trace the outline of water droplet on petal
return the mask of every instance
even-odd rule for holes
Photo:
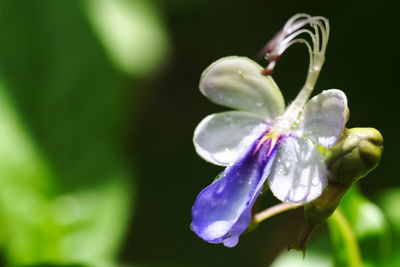
[[[230,122],[232,120],[232,116],[228,116],[228,115],[224,117],[226,122]],[[232,99],[228,99],[228,101],[230,100]]]
[[[218,187],[215,193],[218,194],[222,193],[222,192],[224,189],[225,188],[224,183],[221,183]]]
[[[203,237],[206,239],[211,240],[217,238],[219,238],[227,234],[230,229],[232,225],[232,222],[223,220],[219,221],[216,221],[207,226],[203,231]]]
[[[315,186],[319,185],[320,183],[320,178],[319,180],[320,177],[319,176],[315,176],[312,180],[312,185]]]
[[[224,240],[223,243],[226,247],[232,247],[236,246],[239,240],[239,239],[238,235],[234,236],[233,236]]]
[[[261,107],[263,106],[264,102],[262,99],[258,99],[255,104],[256,104],[256,106],[260,108]]]
[[[287,168],[283,168],[283,175],[287,176],[289,173],[288,169]]]

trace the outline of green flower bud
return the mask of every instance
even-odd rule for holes
[[[379,131],[373,128],[353,128],[351,129],[345,129],[345,130],[341,139],[337,144],[327,151],[326,156],[326,161],[330,174],[331,181],[341,184],[349,186],[366,175],[377,166],[380,161],[383,148],[383,138]]]
[[[344,130],[342,137],[335,145],[326,152],[326,162],[330,175],[328,185],[322,194],[317,199],[305,206],[305,217],[308,222],[315,225],[323,222],[332,214],[339,204],[341,199],[348,189],[350,185],[366,175],[370,171],[376,167],[380,160],[383,148],[383,138],[379,131],[373,128],[353,128]]]
[[[296,249],[304,250],[308,238],[315,226],[324,222],[336,209],[340,201],[351,185],[366,175],[377,166],[380,161],[383,148],[383,138],[379,131],[373,128],[353,128],[351,129],[345,129],[341,138],[334,146],[326,151],[325,159],[329,172],[329,181],[327,186],[323,193],[315,200],[308,204],[304,208],[305,222],[299,234],[297,243],[292,246]]]

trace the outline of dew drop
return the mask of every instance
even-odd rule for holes
[[[223,183],[221,183],[218,187],[216,191],[216,194],[218,194],[222,193],[225,187]]]
[[[287,168],[283,168],[283,175],[287,176],[289,174],[289,170]]]
[[[258,99],[255,104],[256,104],[256,106],[260,108],[261,107],[262,107],[264,103],[263,100],[259,99]]]
[[[232,116],[225,116],[225,120],[226,122],[230,122],[232,120]],[[229,97],[228,101],[229,103],[229,100],[232,101]]]
[[[286,161],[285,164],[284,162],[285,168],[290,168],[291,165],[290,162]]]
[[[312,185],[315,186],[319,185],[319,178],[320,177],[316,176],[312,179]]]
[[[219,220],[221,221],[216,221],[207,226],[203,231],[203,237],[206,239],[210,239],[210,240],[218,238],[227,234],[230,229],[232,225],[232,222],[223,220]]]

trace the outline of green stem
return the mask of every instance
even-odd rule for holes
[[[286,211],[289,210],[298,208],[302,206],[303,205],[297,205],[285,203],[280,203],[256,214],[255,214],[253,218],[253,222],[258,224],[259,223],[273,216]]]
[[[338,207],[328,221],[330,230],[332,234],[333,228],[336,228],[338,233],[342,238],[344,245],[348,255],[349,267],[362,267],[362,262],[361,253],[358,244],[357,240],[349,223],[342,212]]]

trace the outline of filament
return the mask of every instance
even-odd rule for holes
[[[284,128],[288,125],[292,125],[297,118],[311,94],[313,90],[321,69],[324,63],[325,57],[325,53],[328,41],[330,28],[329,27],[329,22],[326,18],[319,16],[315,16],[313,17],[307,14],[296,14],[287,21],[281,31],[277,33],[273,39],[265,46],[265,58],[269,63],[262,73],[265,75],[270,75],[273,71],[280,56],[290,47],[295,44],[300,43],[305,45],[309,54],[309,65],[306,80],[302,89],[299,93],[296,98],[286,110],[282,117],[281,123]]]
[[[307,47],[310,56],[309,71],[321,69],[329,35],[329,23],[326,18],[319,16],[312,17],[311,15],[301,13],[295,15],[286,22],[283,28],[267,45],[263,51],[265,53],[265,57],[269,62],[269,63],[264,73],[271,73],[276,65],[277,59],[292,45],[296,43],[304,43]],[[302,41],[292,41],[299,36],[305,34],[310,38],[311,43],[305,39],[301,38]],[[303,28],[308,25],[310,25],[312,29]]]

